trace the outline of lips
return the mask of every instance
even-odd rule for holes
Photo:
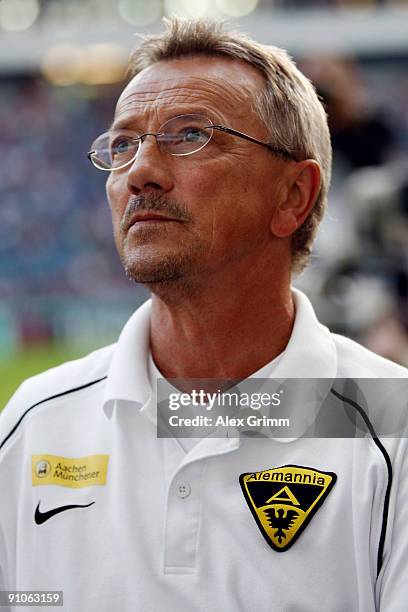
[[[145,211],[133,215],[129,223],[128,228],[129,230],[133,226],[140,223],[153,222],[162,222],[179,221],[176,219],[172,218],[156,213]]]

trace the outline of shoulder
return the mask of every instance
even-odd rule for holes
[[[376,354],[354,341],[346,337],[336,334],[331,335],[336,346],[338,362],[338,378],[344,378],[348,377],[355,378],[408,378],[408,369]]]
[[[0,445],[9,431],[13,429],[26,412],[32,407],[48,400],[98,383],[106,378],[114,350],[115,343],[92,352],[82,358],[67,362],[30,378],[23,382],[14,394],[0,415]]]

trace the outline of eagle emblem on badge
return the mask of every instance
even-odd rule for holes
[[[241,474],[239,478],[242,491],[254,518],[264,538],[275,551],[282,552],[290,548],[304,530],[327,497],[338,478],[334,472],[325,472],[308,467],[293,465],[287,465],[258,472],[250,472]]]

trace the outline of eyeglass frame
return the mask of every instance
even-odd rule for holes
[[[221,125],[215,125],[211,123],[203,129],[215,129],[246,140],[253,143],[263,146],[276,155],[298,162],[298,158],[293,155],[284,149],[275,147],[271,144],[257,139],[243,132]],[[91,156],[97,151],[92,150],[87,152],[87,156],[92,165],[99,170],[110,172],[121,170],[132,164],[135,160],[140,149],[140,145],[139,145],[133,157],[127,162],[124,165],[117,168],[103,168],[96,166]],[[187,153],[170,153],[168,154],[177,157],[192,155],[198,152],[206,146],[212,137],[212,134],[206,144],[195,151]],[[142,144],[145,137],[150,135],[155,136],[157,142],[157,137],[161,133],[146,132],[134,138]],[[180,115],[170,118],[175,119],[183,115]]]

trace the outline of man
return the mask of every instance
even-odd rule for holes
[[[347,394],[347,382],[337,391],[333,379],[406,377],[406,371],[319,325],[307,296],[291,289],[291,274],[304,266],[326,201],[330,177],[330,142],[325,113],[311,85],[283,51],[225,31],[219,24],[174,19],[164,33],[146,39],[132,56],[130,81],[119,98],[111,128],[94,142],[88,155],[95,166],[107,172],[107,191],[117,248],[128,276],[150,288],[153,297],[130,318],[117,343],[29,380],[20,387],[1,417],[0,482],[3,495],[0,517],[0,582],[6,590],[63,591],[65,609],[93,611],[129,610],[178,612],[194,610],[316,612],[372,611],[401,612],[408,608],[407,567],[408,562],[406,446],[402,438],[379,439],[356,393]],[[321,413],[349,411],[366,423],[367,436],[316,438],[306,435],[310,422],[305,401],[283,404],[284,412],[294,407],[298,430],[292,437],[233,437],[231,429],[196,439],[173,436],[157,438],[155,388],[159,377],[184,381],[208,379],[322,379]]]

